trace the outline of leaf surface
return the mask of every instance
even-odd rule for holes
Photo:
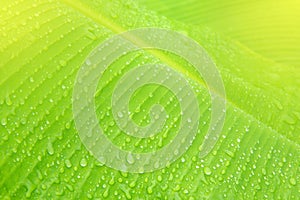
[[[300,128],[299,83],[299,72],[297,68],[286,66],[264,59],[241,45],[219,35],[208,29],[182,25],[160,16],[129,1],[65,1],[41,1],[1,2],[1,11],[0,80],[1,135],[0,146],[1,159],[0,164],[0,198],[7,198],[86,198],[106,198],[151,199],[156,198],[189,199],[208,198],[212,199],[233,198],[238,199],[269,198],[296,199],[299,194],[299,132]],[[114,34],[140,27],[152,27],[167,28],[185,33],[202,45],[212,58],[220,71],[225,85],[227,106],[225,124],[219,141],[210,154],[204,158],[199,158],[199,150],[208,127],[206,123],[210,117],[210,96],[200,77],[194,76],[192,67],[180,58],[167,54],[163,54],[170,61],[174,60],[177,65],[175,69],[180,71],[194,87],[200,103],[200,113],[203,118],[199,128],[199,134],[190,148],[181,158],[164,169],[149,173],[136,174],[120,172],[105,166],[95,159],[85,148],[80,140],[74,123],[72,109],[72,92],[76,74],[88,55],[95,47]],[[110,105],[112,90],[117,80],[129,70],[141,63],[159,63],[163,62],[159,54],[148,52],[137,52],[128,55],[112,64],[99,84],[96,97],[97,107],[96,111],[101,125],[112,142],[124,149],[142,152],[158,149],[169,142],[176,133],[173,125],[180,122],[168,120],[168,127],[154,138],[146,139],[137,139],[125,135],[114,122]],[[154,104],[158,103],[164,106],[171,116],[175,117],[181,114],[176,107],[167,106],[173,94],[161,87],[150,86],[137,91],[130,109],[137,111],[139,107],[147,111]],[[147,113],[136,112],[132,119],[139,123],[147,124]]]

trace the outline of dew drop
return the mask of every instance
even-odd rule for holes
[[[84,157],[82,160],[81,158],[80,165],[82,167],[86,167],[87,165],[87,161]]]
[[[29,198],[31,197],[32,193],[36,186],[30,181],[28,180],[27,179],[25,187],[26,185],[27,188],[26,197]]]
[[[296,186],[296,179],[292,177],[292,179],[291,177],[289,181],[290,183],[290,184],[294,186],[295,184]]]
[[[109,194],[109,189],[108,189],[104,191],[103,196],[105,198],[107,198]]]
[[[276,107],[280,110],[284,109],[283,108],[282,104],[278,101],[275,101],[275,103]]]
[[[59,62],[60,66],[65,67],[67,63],[66,62],[65,60],[60,60]]]
[[[152,194],[153,192],[153,190],[151,186],[147,188],[147,190],[148,194]]]
[[[68,158],[66,161],[65,159],[65,164],[67,168],[71,168],[72,166],[72,164]]]
[[[181,189],[179,185],[176,185],[174,189],[173,189],[175,192],[180,190]]]
[[[286,115],[283,116],[283,118],[284,122],[285,122],[290,125],[292,125],[296,123],[296,120],[291,116],[286,114]]]
[[[248,132],[249,132],[249,127],[245,127],[245,131]]]
[[[122,112],[118,112],[118,117],[121,118],[123,117],[123,113]]]
[[[159,161],[155,162],[154,167],[155,169],[159,168],[159,162],[157,162]]]
[[[226,150],[225,151],[225,152],[228,156],[233,157],[234,157],[234,153],[232,151]]]
[[[73,186],[67,183],[66,182],[66,187],[69,191],[73,192],[74,190]]]
[[[160,175],[158,175],[157,179],[160,183],[162,180],[162,176]]]
[[[110,14],[112,18],[117,18],[118,16],[113,10]]]
[[[87,58],[86,63],[87,65],[91,65],[91,61],[88,59]]]
[[[34,81],[33,77],[30,77],[29,80],[32,84]]]
[[[67,129],[70,129],[70,123],[68,121],[65,125],[66,130]]]
[[[126,158],[128,163],[131,164],[133,164],[135,162],[133,157],[132,154],[129,153],[127,156],[127,158]]]
[[[7,118],[2,118],[1,120],[1,124],[4,126],[6,126],[7,122]]]
[[[264,168],[262,168],[262,174],[265,175],[266,175],[266,169]]]
[[[8,106],[12,105],[12,101],[11,101],[10,97],[6,97],[5,101]]]
[[[208,167],[204,167],[204,173],[207,175],[211,175],[212,172],[210,168]]]
[[[87,194],[87,198],[90,199],[94,198],[93,197],[91,194]]]
[[[27,121],[25,117],[21,118],[20,122],[21,122],[22,125],[25,125]]]
[[[51,142],[48,142],[47,151],[49,155],[53,155],[54,154],[54,150]]]

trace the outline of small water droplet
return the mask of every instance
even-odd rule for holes
[[[282,104],[280,103],[281,102],[276,100],[275,103],[276,107],[280,110],[284,109],[283,108]]]
[[[157,179],[160,183],[162,180],[162,176],[160,175],[158,175]]]
[[[67,129],[70,129],[70,122],[67,122],[65,125],[66,130]]]
[[[176,157],[179,153],[180,152],[176,149],[174,152],[174,154]]]
[[[6,97],[5,101],[8,106],[12,105],[12,102],[9,96],[7,97]]]
[[[32,194],[32,193],[36,186],[30,181],[28,179],[24,182],[27,183],[25,185],[27,189],[26,196],[28,198],[30,198]]]
[[[212,172],[210,168],[208,167],[204,167],[204,173],[207,175],[211,175]]]
[[[67,183],[66,182],[66,187],[69,191],[73,192],[74,190],[73,186]]]
[[[20,122],[21,122],[22,125],[25,125],[27,121],[25,117],[21,118]]]
[[[90,59],[87,59],[85,63],[88,65],[91,65],[91,63]]]
[[[109,194],[109,189],[108,189],[104,191],[103,196],[105,198],[107,198]]]
[[[51,142],[50,141],[48,142],[47,151],[49,155],[53,155],[54,154],[54,150]]]
[[[154,167],[155,169],[159,168],[159,162],[157,162],[159,161],[155,162]]]
[[[129,164],[133,164],[135,162],[133,157],[132,154],[129,153],[127,156],[127,161]]]
[[[286,115],[283,116],[283,119],[287,124],[292,125],[296,123],[296,120],[291,116],[286,114]]]
[[[233,157],[234,157],[234,153],[232,151],[226,150],[225,151],[225,152],[228,156]]]
[[[262,174],[265,175],[266,175],[266,169],[264,168],[262,168]]]
[[[82,160],[81,158],[80,165],[82,167],[86,167],[87,165],[87,161],[84,157]]]
[[[147,188],[147,190],[148,194],[152,194],[153,192],[153,190],[151,186]]]
[[[29,80],[32,84],[34,81],[33,77],[30,77]]]
[[[7,118],[2,118],[1,120],[1,124],[4,126],[6,126],[7,122]]]
[[[71,168],[72,166],[72,164],[68,158],[66,161],[65,159],[65,164],[67,168]]]
[[[291,177],[289,181],[291,185],[296,185],[296,179],[292,177],[292,179]]]
[[[118,117],[121,118],[123,117],[123,113],[122,112],[118,112]]]
[[[59,62],[60,66],[65,67],[67,63],[66,62],[65,60],[60,60]]]
[[[174,189],[172,189],[176,192],[180,190],[181,189],[179,185],[176,185]]]
[[[245,127],[245,131],[248,132],[249,132],[249,127]]]

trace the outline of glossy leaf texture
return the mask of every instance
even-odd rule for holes
[[[168,0],[166,1],[152,1],[140,0],[140,4],[170,18],[189,24],[200,26],[207,26],[224,35],[240,42],[261,55],[274,61],[294,66],[299,68],[300,49],[299,51],[300,20],[300,5],[298,0],[276,1],[269,0],[265,1],[255,1],[237,0],[231,1],[207,0],[199,1],[195,0],[179,1]]]
[[[300,193],[299,158],[300,126],[300,69],[286,62],[278,63],[257,54],[241,44],[206,27],[178,23],[172,17],[169,19],[131,1],[116,0],[112,1],[91,0],[29,1],[1,1],[0,60],[0,132],[1,136],[0,145],[0,199],[20,199],[24,198],[49,199],[61,198],[72,199],[193,199],[297,199]],[[92,50],[110,36],[124,31],[142,27],[152,27],[165,28],[180,32],[192,38],[204,47],[215,63],[221,74],[225,85],[227,106],[225,123],[220,139],[210,154],[203,158],[199,158],[199,150],[208,127],[211,103],[208,91],[200,76],[194,76],[193,67],[177,56],[163,52],[157,53],[145,51],[134,52],[116,60],[104,74],[98,86],[95,98],[97,105],[96,111],[101,125],[112,142],[124,149],[139,152],[155,151],[170,142],[176,133],[176,126],[180,112],[171,92],[160,86],[150,85],[136,92],[130,108],[134,114],[132,119],[144,126],[150,120],[146,113],[152,105],[158,103],[164,106],[171,117],[167,122],[167,126],[156,136],[148,139],[139,139],[123,134],[114,121],[110,105],[112,90],[118,80],[129,70],[143,64],[175,62],[176,66],[170,65],[183,74],[193,87],[200,103],[199,107],[201,119],[197,137],[190,148],[180,159],[163,169],[148,173],[125,173],[107,167],[97,160],[86,150],[79,137],[74,123],[72,109],[72,94],[75,77],[81,65]]]

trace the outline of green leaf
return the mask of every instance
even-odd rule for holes
[[[243,46],[208,29],[185,25],[171,21],[137,5],[130,1],[70,1],[35,1],[1,2],[1,10],[0,81],[0,131],[1,135],[0,146],[0,195],[1,199],[44,198],[60,198],[71,199],[85,198],[172,199],[256,199],[269,198],[296,199],[300,193],[299,159],[300,101],[299,85],[299,72],[297,68],[277,64],[253,53]],[[222,76],[225,85],[227,106],[225,123],[220,138],[210,154],[203,158],[199,158],[199,151],[207,131],[211,105],[209,93],[200,77],[196,76],[192,66],[177,56],[163,52],[151,51],[134,52],[116,60],[104,74],[98,86],[95,98],[97,107],[96,112],[101,126],[112,143],[126,150],[145,152],[156,150],[169,143],[176,134],[176,125],[179,121],[167,121],[166,127],[153,138],[139,139],[124,134],[114,121],[110,101],[116,82],[130,70],[141,64],[162,63],[171,60],[171,67],[183,74],[195,90],[198,98],[201,118],[197,137],[186,153],[179,159],[165,168],[153,172],[137,174],[117,171],[106,166],[89,153],[79,138],[74,122],[72,108],[72,93],[77,72],[92,50],[106,39],[115,34],[140,27],[155,27],[171,29],[185,34],[201,44],[213,59]],[[129,108],[136,113],[132,117],[135,122],[145,125],[149,122],[148,112],[151,106],[158,103],[165,107],[172,119],[180,117],[180,110],[176,107],[177,103],[167,104],[174,95],[163,86],[150,85],[142,88],[135,93]]]
[[[279,1],[275,2],[271,0],[263,1],[251,1],[239,0],[231,1],[209,0],[194,0],[176,1],[170,0],[162,1],[156,0],[152,1],[140,0],[140,4],[157,12],[171,19],[175,19],[184,23],[192,24],[200,26],[207,26],[222,34],[235,39],[248,47],[254,51],[264,56],[277,62],[299,67],[300,49],[299,50],[300,42],[299,36],[300,34],[300,10],[299,1],[295,0]]]

